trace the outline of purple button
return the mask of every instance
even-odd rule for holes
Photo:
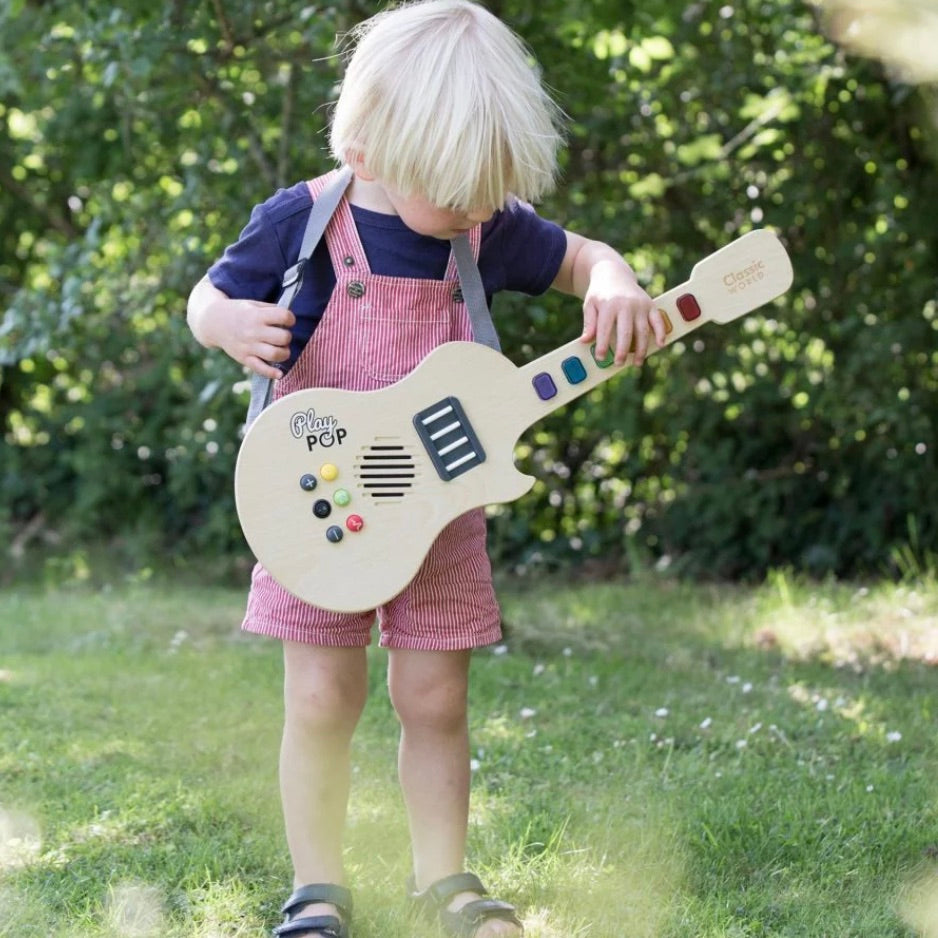
[[[541,372],[535,376],[532,380],[533,385],[540,399],[546,401],[557,395],[557,386],[548,372]]]

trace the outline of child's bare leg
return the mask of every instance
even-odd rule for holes
[[[284,642],[284,688],[285,716],[280,758],[280,785],[287,840],[293,863],[296,886],[318,883],[344,884],[342,840],[348,802],[350,771],[350,742],[367,697],[367,668],[364,648],[328,648]],[[333,910],[324,905],[310,905],[297,915],[330,914]]]
[[[395,649],[389,653],[389,688],[392,701],[402,726],[399,760],[399,772],[411,833],[416,884],[418,890],[424,890],[433,882],[463,870],[468,822],[470,775],[467,706],[468,678],[471,653],[467,651],[433,652]],[[475,938],[514,938],[520,931],[509,923],[492,921],[480,927]],[[450,908],[454,910],[478,896],[463,892],[454,898]]]

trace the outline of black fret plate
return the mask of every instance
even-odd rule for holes
[[[459,401],[453,397],[447,397],[417,413],[413,419],[414,425],[441,479],[448,482],[485,461],[485,453]]]

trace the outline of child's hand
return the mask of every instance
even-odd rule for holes
[[[288,360],[290,354],[291,328],[295,322],[295,315],[288,309],[271,304],[250,300],[229,300],[224,302],[224,309],[218,314],[229,322],[221,336],[221,348],[232,358],[263,377],[278,379],[284,374],[275,364]]]
[[[603,243],[567,231],[567,252],[552,286],[583,298],[583,329],[581,340],[588,343],[595,341],[597,360],[604,360],[611,346],[616,364],[623,365],[631,352],[634,364],[641,364],[647,355],[651,337],[659,348],[665,344],[666,336],[664,320],[648,295],[639,285],[632,269],[616,251]]]
[[[196,338],[205,346],[220,348],[233,359],[265,378],[278,379],[284,374],[275,364],[288,360],[290,351],[291,328],[295,323],[295,316],[290,310],[273,304],[256,301],[230,298],[211,284],[207,279],[203,279],[190,294],[188,309],[188,322]]]
[[[598,360],[604,360],[611,346],[614,350],[614,360],[617,365],[624,364],[631,350],[633,364],[642,364],[648,352],[651,337],[660,348],[665,343],[665,327],[661,315],[646,292],[637,282],[630,268],[617,257],[599,261],[593,265],[583,305],[584,326],[581,341],[596,343],[595,355]]]

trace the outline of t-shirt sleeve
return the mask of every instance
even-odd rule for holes
[[[490,293],[508,290],[539,296],[550,287],[557,275],[566,252],[566,233],[560,226],[539,216],[529,204],[514,200],[496,216],[488,232],[484,234],[480,257],[480,266],[484,271],[483,276]]]
[[[231,297],[269,302],[275,302],[280,294],[284,271],[290,266],[286,260],[279,234],[271,218],[274,207],[282,202],[284,193],[280,192],[266,202],[254,207],[248,222],[235,242],[227,247],[221,258],[209,268],[208,277],[214,286]]]

